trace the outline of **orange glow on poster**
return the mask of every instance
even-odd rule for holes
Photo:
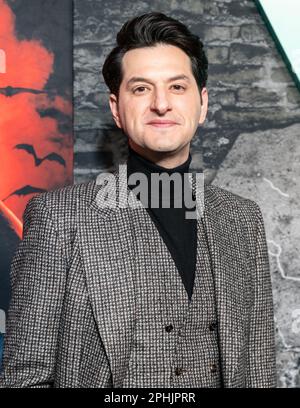
[[[15,17],[11,9],[4,0],[0,0],[0,48],[5,52],[6,62],[6,68],[5,73],[0,73],[0,199],[8,210],[21,220],[26,205],[29,199],[37,193],[73,183],[73,139],[72,132],[64,133],[60,130],[58,119],[40,112],[54,111],[64,115],[71,121],[72,113],[71,94],[69,100],[61,97],[54,90],[44,89],[53,70],[54,62],[54,55],[37,40],[19,40],[15,30]]]

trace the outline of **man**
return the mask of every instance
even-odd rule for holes
[[[22,387],[274,387],[276,383],[272,294],[266,242],[262,216],[257,204],[215,186],[204,185],[204,217],[186,218],[187,205],[179,207],[174,204],[179,195],[174,188],[170,192],[171,205],[167,209],[163,204],[165,197],[159,197],[159,206],[146,206],[129,179],[139,172],[150,185],[154,174],[179,174],[181,185],[190,165],[190,143],[198,126],[204,122],[207,113],[208,95],[206,88],[207,62],[201,42],[181,23],[160,13],[150,13],[135,18],[124,25],[117,37],[118,46],[108,56],[103,68],[103,75],[111,92],[109,101],[114,120],[127,136],[129,147],[128,170],[124,188],[124,171],[117,173],[117,193],[112,183],[88,182],[39,195],[30,201],[24,214],[24,236],[12,264],[12,300],[9,314],[1,386]],[[130,196],[135,206],[99,205],[117,195],[121,199]],[[147,191],[153,199],[153,192],[148,183]],[[195,182],[190,187],[195,198]]]

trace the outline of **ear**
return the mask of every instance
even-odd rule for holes
[[[204,122],[206,118],[208,109],[208,93],[206,88],[204,86],[201,91],[201,108],[199,120],[199,124],[202,125]]]
[[[116,124],[119,128],[122,128],[119,114],[118,105],[118,99],[116,95],[112,93],[111,93],[109,97],[109,103],[113,118]]]

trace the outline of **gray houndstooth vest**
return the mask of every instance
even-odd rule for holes
[[[136,308],[134,338],[127,372],[122,387],[221,387],[222,383],[220,366],[216,315],[214,282],[207,243],[202,221],[198,219],[197,230],[197,251],[195,280],[192,299],[190,303],[182,281],[171,255],[163,241],[150,217],[136,210],[133,222],[136,238],[136,253],[144,255],[137,260],[137,269],[135,279]]]

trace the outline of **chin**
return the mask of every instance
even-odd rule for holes
[[[173,140],[160,139],[162,140],[157,140],[154,144],[152,139],[149,144],[145,144],[145,148],[146,146],[147,148],[157,152],[173,152],[181,149],[181,144]]]
[[[179,147],[179,146],[172,144],[168,144],[170,145],[162,145],[158,147],[158,150],[163,151],[174,151],[178,149]]]
[[[167,145],[163,146],[161,145],[159,146],[149,146],[149,149],[156,152],[162,152],[168,153],[173,152],[178,150],[180,148],[177,146],[171,145]]]

